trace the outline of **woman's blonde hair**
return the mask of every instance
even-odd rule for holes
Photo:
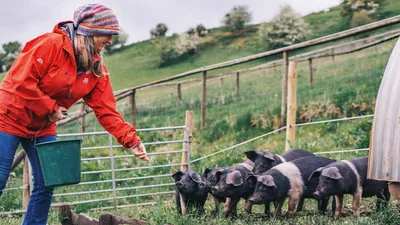
[[[74,39],[75,56],[77,64],[78,70],[79,71],[83,71],[87,72],[92,71],[94,75],[98,77],[102,77],[102,67],[103,61],[101,53],[99,53],[100,55],[100,60],[95,63],[94,62],[94,58],[95,54],[99,54],[95,51],[93,36],[85,36],[77,34],[76,35]]]

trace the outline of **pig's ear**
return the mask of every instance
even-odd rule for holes
[[[343,178],[340,173],[337,167],[328,167],[330,168],[326,168],[322,170],[321,175],[335,180],[338,180]]]
[[[270,175],[262,175],[264,176],[260,176],[257,178],[257,182],[258,181],[262,183],[266,186],[271,187],[276,187],[276,185],[272,176]]]
[[[256,151],[252,150],[250,151],[246,151],[245,153],[248,159],[254,162],[255,162],[256,158],[257,158],[258,154]]]
[[[260,154],[265,158],[274,162],[275,162],[274,154],[268,151],[262,150],[260,150]]]
[[[321,172],[323,169],[323,167],[318,168],[317,170],[313,171],[313,172],[309,178],[308,177],[308,181],[313,180],[311,179],[319,178],[320,174],[321,176]]]
[[[241,186],[239,185],[243,184],[243,180],[242,176],[240,172],[236,170],[236,171],[231,172],[227,174],[226,179],[226,183],[229,184],[233,184],[235,186]]]
[[[254,187],[256,184],[257,180],[257,176],[256,176],[252,174],[250,174],[245,180],[247,181],[249,185]]]
[[[181,180],[182,175],[183,177],[183,172],[181,171],[179,171],[175,173],[171,176],[173,177],[175,181],[177,181]]]
[[[202,182],[202,180],[201,176],[197,173],[193,171],[192,170],[189,174],[190,178],[196,183],[198,183]]]
[[[203,173],[203,177],[206,178],[208,174],[208,173],[212,171],[212,169],[208,168],[206,168]]]
[[[216,176],[219,180],[220,175],[224,172],[224,169],[220,168],[216,168],[211,171],[212,176]]]

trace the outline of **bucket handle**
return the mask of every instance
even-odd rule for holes
[[[68,116],[73,121],[78,124],[81,129],[82,139],[83,141],[83,128],[81,124],[76,120],[76,117],[75,119],[70,116],[67,112],[63,112],[63,115]],[[42,129],[43,129],[46,124],[47,126],[48,121],[46,121],[46,123],[42,125],[42,126],[36,133],[34,139],[34,147],[36,146],[36,142],[37,136]]]

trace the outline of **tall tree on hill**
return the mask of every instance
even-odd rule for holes
[[[294,11],[289,5],[281,7],[280,13],[274,17],[272,21],[268,23],[261,24],[258,32],[261,44],[273,48],[288,46],[305,40],[310,33],[307,23],[303,20],[301,16]]]
[[[14,42],[9,42],[2,45],[2,50],[0,53],[0,72],[8,71],[10,68],[12,64],[21,50],[21,43],[17,41],[12,41]]]
[[[248,22],[249,23],[252,19],[252,13],[248,10],[248,6],[244,5],[240,5],[238,6],[234,6],[225,16],[222,21],[224,25],[232,31],[234,32],[238,32],[242,30]]]
[[[381,17],[381,12],[379,11],[384,3],[384,0],[343,0],[342,5],[341,16],[349,22],[352,27],[360,26],[371,22]]]
[[[167,31],[168,31],[168,29],[167,25],[163,23],[160,23],[156,25],[156,28],[151,29],[150,34],[152,39],[153,38],[159,37],[163,37],[165,36]]]

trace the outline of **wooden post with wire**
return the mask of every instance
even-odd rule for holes
[[[181,106],[182,104],[182,96],[181,89],[181,85],[179,82],[177,85],[177,91],[178,101],[178,105]]]
[[[239,79],[240,74],[238,71],[236,74],[236,97],[239,98],[240,97],[239,86],[240,80],[239,82],[240,77]]]
[[[83,134],[85,131],[85,114],[83,114],[81,120],[81,124]],[[85,103],[83,102],[82,101],[81,110],[80,110],[82,114],[85,110]]]
[[[283,53],[283,63],[282,82],[282,97],[281,112],[281,116],[280,127],[283,127],[284,125],[284,118],[286,114],[287,98],[287,91],[288,69],[288,65],[289,61],[288,56],[288,52],[286,51],[284,52]]]
[[[309,85],[312,86],[313,80],[313,73],[312,62],[312,58],[310,58],[308,59],[309,63]]]
[[[31,188],[29,180],[29,163],[28,158],[26,155],[24,159],[23,176],[23,194],[22,209],[25,210],[27,209],[29,200],[30,198],[30,190]]]
[[[202,74],[201,78],[202,82],[201,100],[201,129],[204,129],[206,125],[206,77],[207,71],[203,71]]]
[[[185,171],[189,169],[190,169],[190,156],[192,145],[192,140],[193,122],[193,118],[194,112],[192,111],[186,111],[185,124],[186,128],[184,132],[184,141],[183,146],[182,159],[181,163],[186,165],[181,165],[181,171]]]
[[[131,118],[132,124],[135,128],[136,126],[136,100],[135,102],[136,89],[133,89],[130,96],[131,108]]]
[[[295,62],[291,62],[289,63],[288,84],[288,88],[287,109],[287,116],[286,143],[286,151],[290,150],[291,148],[291,144],[293,144],[295,140],[295,129],[296,119],[297,101],[296,97],[297,91],[297,63]]]

